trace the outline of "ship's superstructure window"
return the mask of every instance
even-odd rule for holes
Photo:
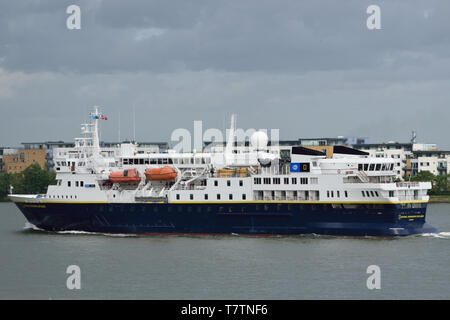
[[[231,181],[229,180],[227,180],[227,186],[230,187],[231,185]]]
[[[205,194],[204,197],[205,200],[208,200],[208,194]]]
[[[246,194],[242,194],[242,200],[246,200]]]
[[[220,200],[221,198],[220,194],[217,194],[217,200]]]
[[[340,191],[336,191],[337,196],[339,199],[340,195]]]
[[[365,197],[365,192],[363,191],[361,191],[363,197]]]
[[[216,186],[218,186],[218,181],[216,180],[214,180],[214,186],[218,187]]]
[[[233,200],[233,195],[231,194],[229,194],[229,200]]]
[[[289,184],[289,178],[284,178],[284,184]]]
[[[254,184],[261,184],[261,178],[254,178]]]
[[[194,199],[194,195],[192,194],[190,194],[190,200],[193,200]]]
[[[263,183],[266,184],[271,184],[270,180],[272,179],[269,178],[263,178]]]
[[[292,178],[291,182],[292,180],[292,184],[297,184],[297,178]]]
[[[241,180],[239,180],[239,186],[242,187],[243,185],[243,181]]]
[[[308,178],[300,178],[300,184],[308,184]]]
[[[344,191],[344,194],[347,199],[348,196],[348,192],[346,191]]]
[[[389,197],[394,197],[394,191],[389,191]]]
[[[71,181],[67,181],[67,186],[70,187],[71,187]]]
[[[273,184],[280,184],[280,178],[273,178]]]

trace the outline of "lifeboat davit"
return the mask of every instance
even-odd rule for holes
[[[147,180],[156,180],[173,181],[175,180],[177,176],[177,172],[172,167],[166,166],[162,168],[158,168],[146,169],[145,174]]]
[[[113,183],[133,184],[141,181],[141,177],[139,176],[139,172],[135,169],[126,169],[126,170],[118,172],[111,172],[109,176],[109,180]]]

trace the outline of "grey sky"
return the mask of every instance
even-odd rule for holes
[[[441,148],[450,149],[448,128],[450,93],[450,25],[448,21],[450,1],[377,1],[223,0],[121,1],[0,1],[0,145],[17,145],[23,141],[46,140],[72,140],[79,132],[79,124],[91,106],[100,104],[109,120],[102,123],[102,138],[109,141],[118,139],[118,113],[121,112],[121,138],[133,138],[132,105],[136,110],[136,139],[169,141],[171,132],[177,128],[193,129],[193,120],[204,120],[204,128],[225,128],[232,112],[238,113],[238,128],[279,128],[282,139],[325,136],[367,136],[374,142],[393,140],[409,141],[412,129],[417,130],[420,142],[438,143]],[[71,3],[81,6],[81,30],[67,30],[66,25],[66,9]],[[371,4],[380,5],[382,30],[368,30],[366,26],[366,8]]]

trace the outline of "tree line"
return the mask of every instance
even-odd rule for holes
[[[0,172],[0,200],[6,200],[7,196],[10,192],[10,186],[13,186],[13,193],[18,194],[33,194],[46,193],[48,185],[56,184],[56,173],[54,172],[43,169],[37,164],[32,164],[20,173],[14,173]]]
[[[450,174],[442,175],[435,175],[429,171],[420,171],[415,177],[411,177],[410,181],[428,181],[432,183],[432,189],[428,193],[431,195],[450,195]]]

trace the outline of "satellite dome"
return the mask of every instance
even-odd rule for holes
[[[262,131],[258,131],[254,133],[253,133],[250,139],[251,146],[258,150],[264,149],[267,147],[268,141],[268,137],[266,133]]]

